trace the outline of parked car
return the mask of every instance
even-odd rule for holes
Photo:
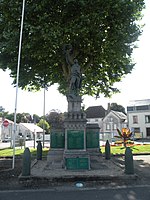
[[[50,141],[50,134],[45,134],[44,139],[46,141]],[[43,141],[43,135],[42,135],[35,140],[37,141]]]
[[[2,142],[10,142],[11,141],[11,137],[6,136],[3,140],[2,138]]]
[[[31,136],[26,135],[28,136],[26,136],[26,141],[31,140]]]

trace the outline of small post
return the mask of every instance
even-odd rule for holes
[[[41,141],[38,141],[37,150],[37,160],[42,160],[42,146]]]
[[[109,160],[110,158],[110,145],[108,140],[107,139],[105,146],[105,159]]]
[[[34,135],[33,133],[34,139],[34,150],[36,147],[36,130],[34,128]]]
[[[125,154],[125,173],[128,174],[134,174],[134,168],[133,159],[133,155],[131,150],[130,147],[126,147]]]
[[[23,156],[23,161],[22,172],[22,176],[30,176],[31,166],[31,154],[29,148],[25,148],[25,150]]]

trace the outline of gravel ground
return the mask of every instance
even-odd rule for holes
[[[0,159],[0,190],[21,190],[26,189],[28,188],[20,184],[18,178],[21,173],[22,169],[22,159],[16,159],[15,165],[15,169],[11,169],[12,161],[11,159]],[[143,164],[141,168],[141,162],[143,161],[135,161],[135,172],[138,176],[139,178],[136,183],[133,184],[138,185],[150,185],[150,174],[149,172],[150,166],[149,164],[145,164],[147,165],[143,167]],[[124,163],[122,159],[117,159],[116,161],[120,167],[123,167]],[[95,182],[94,186],[98,186],[98,184],[99,183]],[[38,188],[36,185],[36,190],[37,189],[41,187],[41,185],[38,185]],[[112,183],[110,183],[106,186],[112,186]],[[33,185],[32,184],[32,188],[35,188]],[[90,183],[90,185],[93,185],[93,183]],[[69,183],[66,183],[66,187],[67,185]],[[65,185],[65,183],[62,184]],[[116,185],[113,186],[116,187]],[[88,184],[87,182],[86,184]],[[45,186],[44,188],[46,188]]]
[[[0,159],[0,190],[3,190],[16,189],[20,188],[20,185],[18,181],[18,177],[21,173],[22,164],[22,160],[21,159],[17,159],[15,162],[15,169],[12,169],[11,164],[12,166],[12,160],[10,159]]]

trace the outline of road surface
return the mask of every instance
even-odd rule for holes
[[[106,200],[134,200],[150,200],[150,186],[134,186],[136,187],[122,188],[118,188],[114,189],[109,188],[101,189],[97,189],[79,188],[74,188],[68,189],[62,188],[40,190],[42,189],[36,190],[32,190],[12,191],[0,191],[0,199],[3,200],[17,200],[15,199],[24,200],[51,200],[49,199],[56,200]]]

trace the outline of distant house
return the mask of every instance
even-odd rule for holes
[[[105,116],[106,110],[102,107],[104,106],[90,106],[92,107],[88,107],[85,112],[86,112],[87,123],[90,124],[98,124],[101,130],[102,126],[102,121]]]
[[[43,129],[36,125],[32,123],[21,123],[17,124],[16,122],[16,128],[15,137],[17,141],[20,137],[26,137],[24,138],[32,139],[34,138],[34,134],[36,134],[36,139],[40,138],[41,137],[43,133]],[[2,121],[0,121],[1,128],[0,135],[0,140],[4,141],[9,138],[9,140],[12,140],[13,139],[14,129],[14,122],[10,120],[6,119],[9,123],[10,124],[6,127],[4,126]]]
[[[127,107],[127,112],[129,128],[133,130],[135,134],[135,138],[137,137],[150,138],[150,99],[146,99],[144,100],[138,100],[130,101],[128,106]]]
[[[123,128],[127,127],[127,116],[122,112],[121,112],[110,110],[109,105],[108,106],[108,110],[106,110],[101,106],[94,106],[88,107],[86,111],[87,123],[90,124],[94,124],[94,123],[99,125],[100,129],[100,138],[104,140],[110,140],[115,136],[113,135],[118,135],[116,128],[117,130],[117,128],[121,130]]]
[[[11,140],[14,128],[14,122],[8,119],[4,119],[8,122],[8,126],[4,126],[3,121],[4,121],[1,117],[0,120],[0,140],[3,141],[8,141],[6,140],[10,141]],[[17,128],[17,123],[16,125],[16,130]]]
[[[127,127],[127,116],[122,112],[121,112],[110,110],[106,115],[103,120],[102,127],[103,138],[108,139],[108,140],[112,138],[114,138],[115,135],[118,135],[117,131],[117,127],[120,130]]]
[[[36,134],[36,139],[41,138],[42,133],[43,135],[43,130],[42,128],[38,126],[33,123],[19,123],[19,135],[21,136],[28,137],[28,139],[32,139],[34,138],[34,134]]]

